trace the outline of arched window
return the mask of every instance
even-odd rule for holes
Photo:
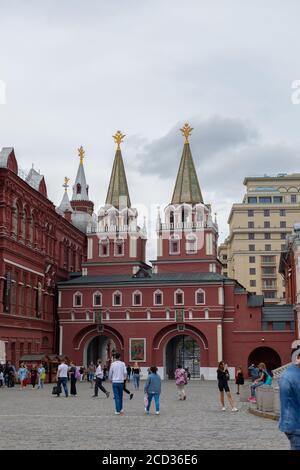
[[[205,294],[204,290],[200,289],[197,289],[195,293],[195,302],[197,305],[201,305],[205,304]]]
[[[104,238],[100,240],[99,245],[99,256],[105,257],[109,256],[109,240],[106,238]]]
[[[76,292],[73,297],[73,307],[81,307],[82,305],[82,293],[78,292]]]
[[[175,234],[171,236],[169,240],[169,254],[180,254],[180,243],[179,236]]]
[[[97,291],[93,294],[93,306],[102,306],[102,296],[101,292]]]
[[[76,194],[81,194],[81,187],[80,183],[77,183],[76,188]]]
[[[142,293],[139,291],[137,290],[133,292],[132,297],[132,305],[137,306],[141,306],[142,304]]]
[[[122,304],[122,293],[119,291],[115,291],[113,294],[113,306],[121,306]]]
[[[156,305],[162,305],[163,303],[163,292],[161,290],[157,290],[154,292],[153,299],[153,304]]]
[[[124,240],[122,238],[118,238],[115,242],[115,256],[123,256],[124,254]]]
[[[179,289],[175,291],[174,296],[174,304],[177,305],[183,305],[184,303],[184,292],[180,289]]]
[[[193,234],[189,234],[186,239],[186,253],[189,254],[193,254],[197,253],[197,239],[195,235]]]

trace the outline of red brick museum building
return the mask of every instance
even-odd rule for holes
[[[83,163],[84,151],[79,149],[80,161],[71,201],[68,197],[66,180],[64,196],[58,209],[48,200],[44,178],[33,169],[25,180],[18,176],[17,163],[13,149],[2,149],[0,156],[0,340],[5,343],[6,359],[17,363],[23,354],[52,353],[68,356],[79,365],[97,361],[98,356],[109,363],[115,350],[120,351],[126,363],[138,362],[143,371],[153,364],[157,365],[162,376],[172,378],[177,361],[189,368],[193,376],[215,379],[217,362],[224,358],[231,369],[241,365],[245,370],[250,363],[264,360],[271,369],[290,361],[291,344],[296,339],[294,311],[291,305],[265,305],[263,297],[250,294],[236,281],[221,275],[221,264],[217,257],[218,227],[212,216],[212,209],[203,199],[189,144],[190,127],[186,125],[181,129],[186,139],[170,204],[157,217],[157,257],[149,264],[146,260],[147,227],[139,227],[137,210],[132,207],[120,145],[124,136],[119,132],[114,136],[117,146],[105,203],[95,217],[92,203],[89,198]]]

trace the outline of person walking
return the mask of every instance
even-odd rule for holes
[[[218,366],[217,372],[218,386],[220,394],[220,400],[222,407],[222,411],[226,411],[226,409],[224,399],[224,391],[225,391],[229,402],[231,406],[231,411],[233,412],[237,412],[238,410],[235,406],[233,400],[231,396],[230,390],[228,385],[228,381],[230,377],[227,365],[223,362],[225,361],[221,361]]]
[[[111,364],[109,372],[109,379],[112,383],[113,390],[115,402],[115,414],[120,415],[123,411],[123,395],[124,381],[127,377],[127,372],[126,367],[124,362],[120,360],[121,355],[117,352],[115,355],[115,361]]]
[[[28,375],[28,370],[24,363],[21,363],[20,367],[18,371],[18,375],[20,382],[20,389],[22,390],[26,387],[26,383]]]
[[[263,385],[271,385],[272,383],[272,379],[271,375],[267,372],[267,369],[265,363],[260,363],[258,366],[259,373],[259,377],[254,381],[250,388],[251,388],[251,394],[248,398],[248,401],[255,403],[256,403],[256,388]]]
[[[175,371],[175,380],[178,392],[179,398],[179,400],[186,400],[186,397],[185,386],[187,383],[187,373],[185,369],[183,368],[181,364],[177,364],[177,368]]]
[[[161,378],[157,372],[158,370],[156,366],[152,366],[150,369],[150,373],[147,378],[144,388],[144,392],[148,399],[145,409],[146,414],[149,415],[150,413],[150,409],[152,400],[154,397],[155,405],[156,415],[160,415],[160,405],[161,383]]]
[[[42,363],[41,362],[38,368],[38,389],[42,389],[44,385],[46,374],[46,372],[44,367]]]
[[[38,375],[35,363],[33,366],[32,364],[32,367],[30,371],[30,376],[32,388],[36,388],[35,387],[37,380],[37,375]]]
[[[287,367],[287,368],[279,379],[280,407],[280,411],[279,430],[285,433],[290,442],[291,450],[300,450],[300,352],[296,357],[295,363]]]
[[[128,381],[130,380],[126,379],[125,378],[123,388],[123,392],[124,392],[130,396],[130,401],[133,398],[134,394],[127,389],[126,386],[127,381],[130,382]]]
[[[93,388],[95,372],[95,367],[93,363],[94,362],[91,362],[88,368],[88,377],[87,379],[90,383],[91,381],[91,388]]]
[[[132,379],[134,384],[134,388],[137,390],[139,390],[140,376],[141,370],[137,362],[135,362],[133,367],[132,370]]]
[[[104,376],[104,373],[102,367],[102,361],[100,360],[97,361],[97,366],[95,374],[96,378],[95,383],[94,393],[93,397],[98,397],[98,389],[100,389],[106,396],[108,398],[110,394],[111,393],[107,391],[102,384]]]
[[[61,391],[61,385],[63,386],[66,398],[67,396],[68,398],[68,388],[67,384],[68,376],[68,366],[65,361],[66,360],[62,359],[61,363],[58,367],[56,378],[58,383],[58,391],[57,395],[59,398]]]
[[[82,365],[79,370],[80,372],[80,382],[84,381],[83,380],[84,374],[84,368]]]
[[[131,376],[132,370],[131,366],[128,365],[126,369],[127,369],[127,378],[128,382],[130,382],[130,378]]]
[[[77,375],[76,377],[77,370],[75,365],[71,360],[69,369],[70,385],[70,395],[74,397],[77,395],[77,388],[76,390]]]
[[[237,386],[237,392],[235,393],[239,394],[240,392],[240,385],[244,385],[244,378],[243,371],[241,366],[239,366],[237,370],[236,375],[235,382]]]

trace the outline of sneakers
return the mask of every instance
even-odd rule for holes
[[[222,407],[222,411],[226,411],[226,407]]]
[[[236,412],[239,410],[235,407],[233,407],[231,411],[232,412]]]
[[[115,412],[115,415],[120,415],[120,412]]]
[[[155,414],[158,415],[161,413],[158,411],[156,411]]]
[[[120,412],[122,415],[124,413],[124,409],[121,409]]]
[[[134,394],[132,393],[130,393],[130,401],[132,399]]]
[[[248,401],[255,403],[256,403],[256,398],[253,396],[249,396],[248,399]]]

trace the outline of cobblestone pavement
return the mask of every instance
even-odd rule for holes
[[[278,429],[278,422],[248,414],[246,403],[237,403],[240,412],[234,413],[228,410],[222,413],[218,400],[218,389],[215,381],[191,381],[187,387],[187,401],[179,401],[176,394],[175,382],[163,382],[161,401],[161,415],[155,415],[153,408],[150,416],[144,415],[143,394],[143,381],[139,391],[135,392],[132,401],[125,395],[125,415],[114,416],[114,401],[111,396],[107,399],[100,390],[98,398],[91,398],[93,391],[87,382],[78,384],[78,396],[65,398],[63,393],[59,398],[51,395],[52,385],[46,385],[44,390],[32,389],[31,385],[22,391],[17,387],[12,389],[0,388],[0,449],[102,449],[106,450],[121,449],[153,449],[157,450],[176,449],[180,450],[205,449],[289,449],[288,440]],[[111,385],[105,383],[105,387],[111,392]],[[230,386],[235,392],[235,384]],[[133,390],[133,384],[128,387]]]

